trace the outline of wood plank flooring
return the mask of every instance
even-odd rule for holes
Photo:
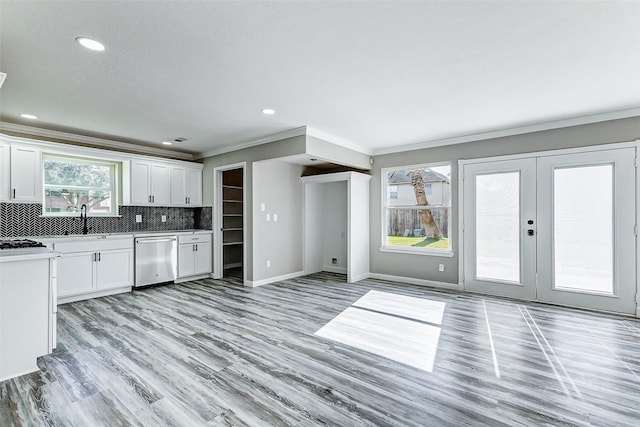
[[[59,306],[58,347],[53,354],[38,359],[41,371],[0,383],[0,426],[353,426],[374,425],[387,426],[574,426],[640,426],[640,321],[582,311],[375,280],[347,284],[342,275],[323,273],[255,288],[244,288],[236,278],[194,281]],[[347,309],[391,316],[440,328],[438,340],[423,343],[436,347],[432,371],[417,368],[314,334]],[[389,297],[391,308],[386,314],[382,292],[425,299],[424,309],[404,316],[404,297]],[[444,302],[444,315],[422,315],[431,307],[441,307]],[[377,291],[358,303],[361,307],[351,305],[371,291]]]

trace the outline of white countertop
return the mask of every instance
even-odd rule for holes
[[[57,241],[81,241],[99,239],[116,239],[154,236],[180,235],[212,233],[212,230],[192,229],[190,230],[174,230],[152,231],[129,232],[115,233],[95,233],[83,235],[81,234],[44,236],[33,236],[23,237],[25,238],[45,243],[49,243]]]
[[[0,250],[0,263],[5,262],[14,262],[18,261],[51,258],[58,256],[59,252],[50,249],[45,247],[36,247],[34,248],[28,248],[8,249]]]

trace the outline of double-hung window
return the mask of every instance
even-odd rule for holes
[[[418,253],[446,256],[452,256],[450,237],[451,199],[451,186],[450,181],[451,163],[443,163],[386,168],[382,170],[383,194],[383,226],[381,250],[386,251]]]
[[[43,154],[44,195],[43,214],[49,216],[78,215],[82,206],[86,204],[88,213],[92,215],[115,216],[117,212],[118,189],[117,180],[119,164],[115,162],[95,159],[70,157],[57,155]]]

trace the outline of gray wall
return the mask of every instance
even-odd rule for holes
[[[302,135],[206,158],[203,162],[203,206],[212,206],[214,193],[213,184],[213,168],[243,162],[247,162],[246,173],[246,202],[248,207],[252,205],[254,201],[264,197],[254,191],[253,163],[262,161],[303,154],[319,157],[332,162],[360,168],[369,168],[369,156],[322,140],[305,135]],[[254,213],[252,209],[248,208],[246,222],[247,226],[246,234],[247,238],[246,244],[247,257],[245,261],[247,268],[247,275],[246,280],[253,281],[260,280],[254,274],[254,269],[263,278],[277,276],[275,267],[271,268],[268,276],[264,276],[261,261],[259,270],[253,259],[255,254],[263,254],[254,248],[254,243],[261,237],[254,233]],[[302,169],[296,179],[296,183],[301,185],[300,178]],[[215,207],[212,214],[216,215]],[[301,267],[295,271],[302,271]],[[287,271],[284,275],[294,271]],[[302,207],[302,200],[299,205]]]
[[[630,118],[532,133],[447,146],[375,156],[370,190],[371,200],[370,252],[371,272],[451,283],[458,283],[458,264],[459,260],[458,239],[458,160],[534,152],[629,141],[640,139],[640,117]],[[452,249],[456,255],[452,258],[381,252],[382,225],[381,196],[381,168],[439,162],[448,161],[452,162],[451,179],[452,201]],[[438,263],[445,263],[445,273],[438,272]]]
[[[247,216],[246,220],[247,228],[246,233],[247,239],[245,243],[247,256],[245,260],[247,275],[246,280],[253,281],[253,212],[251,208],[254,199],[253,186],[253,162],[274,158],[300,154],[304,154],[306,147],[306,136],[302,135],[244,149],[210,157],[204,160],[203,177],[203,206],[212,206],[214,193],[213,184],[213,168],[243,162],[247,162],[245,183],[246,191],[246,210]],[[214,207],[213,212],[214,218],[217,213]]]
[[[253,281],[257,281],[288,274],[300,272],[303,270],[303,185],[300,179],[303,166],[274,160],[253,163],[253,192],[254,196],[252,205],[253,213]],[[269,268],[265,265],[267,260],[272,264]],[[261,211],[261,204],[265,205],[265,212]],[[274,215],[277,215],[277,221],[274,221]],[[268,213],[270,220],[265,219]]]

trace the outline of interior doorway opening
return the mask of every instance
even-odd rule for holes
[[[246,277],[245,240],[246,220],[245,203],[246,199],[245,176],[245,164],[237,164],[214,169],[215,206],[214,225],[216,252],[214,258],[214,278],[233,278],[243,281]]]

